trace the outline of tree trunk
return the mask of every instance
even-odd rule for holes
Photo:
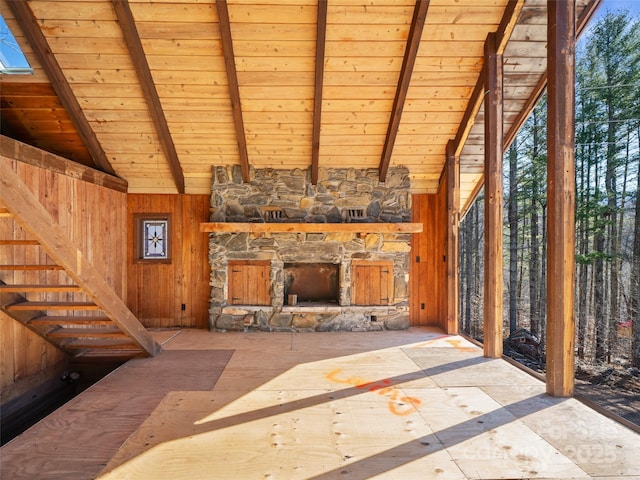
[[[546,278],[547,238],[547,219],[546,200],[542,204],[542,260],[540,264],[540,290],[538,307],[540,320],[540,331],[539,336],[541,348],[544,350],[546,342]]]
[[[630,317],[632,320],[632,350],[631,354],[633,366],[640,368],[640,270],[640,167],[636,175],[637,179],[635,206],[634,233],[633,254],[632,273],[630,277]],[[640,128],[638,128],[639,147],[640,149]]]
[[[598,256],[594,262],[593,276],[594,278],[594,293],[593,297],[594,307],[594,316],[596,329],[595,350],[595,357],[598,362],[605,362],[607,356],[606,345],[607,325],[604,312],[604,263],[603,256],[605,240],[604,236],[604,232],[602,228],[598,228],[595,234],[594,241],[594,250]]]
[[[543,262],[540,261],[539,254],[540,240],[539,242],[539,218],[538,214],[539,200],[539,190],[538,173],[536,167],[536,160],[540,150],[538,130],[539,130],[537,108],[532,111],[533,124],[531,190],[530,231],[531,236],[530,241],[531,247],[530,254],[529,277],[529,293],[530,301],[529,310],[531,330],[533,334],[541,338],[543,331],[541,328],[540,310],[540,288],[542,284],[540,277],[540,267]]]
[[[517,277],[518,265],[518,206],[517,197],[518,193],[517,176],[517,171],[518,155],[516,147],[516,142],[513,142],[509,150],[509,192],[508,211],[509,233],[509,321],[510,333],[515,333],[518,324],[517,319],[518,289]]]
[[[607,359],[610,363],[617,339],[617,323],[619,319],[619,309],[618,305],[619,295],[618,275],[619,271],[619,252],[614,249],[618,243],[617,212],[617,171],[616,148],[616,133],[618,124],[615,120],[615,110],[607,96],[608,127],[607,132],[607,164],[605,178],[605,183],[607,198],[606,220],[608,225],[609,235],[609,256],[611,260],[609,264],[610,271],[609,280],[609,307],[608,326]]]
[[[589,217],[583,211],[577,224],[579,228],[577,235],[579,239],[578,245],[579,249],[579,253],[582,259],[578,265],[578,303],[577,326],[577,354],[580,359],[585,359],[586,334],[587,330],[588,290],[588,265],[587,261],[588,245]],[[590,163],[588,159],[589,148],[586,152],[581,155],[580,170],[580,175],[579,202],[581,210],[584,210],[589,200],[589,191]]]
[[[471,271],[472,261],[473,244],[472,239],[472,218],[467,218],[462,232],[464,236],[464,242],[460,243],[464,246],[463,263],[464,272],[462,277],[464,280],[463,301],[464,305],[463,313],[463,330],[467,335],[471,335],[471,316],[472,286]]]
[[[473,263],[473,271],[472,275],[473,283],[473,303],[476,308],[472,308],[472,330],[474,337],[478,338],[483,330],[483,319],[482,300],[483,296],[481,292],[483,291],[481,281],[484,277],[482,270],[483,264],[482,260],[483,244],[481,241],[482,233],[485,229],[480,224],[481,220],[484,224],[484,215],[481,214],[480,207],[483,203],[483,196],[479,196],[474,205],[473,216],[473,244],[474,248]]]

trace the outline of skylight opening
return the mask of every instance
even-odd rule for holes
[[[26,58],[9,28],[2,16],[0,16],[0,74],[34,74],[33,70]]]

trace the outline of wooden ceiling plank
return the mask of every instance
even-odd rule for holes
[[[504,150],[508,149],[512,142],[514,141],[517,134],[544,92],[547,85],[547,74],[546,68],[528,99],[509,129],[505,136],[504,143]],[[591,0],[581,13],[576,25],[576,39],[580,36],[592,17],[600,6],[603,0]]]
[[[249,172],[249,162],[242,111],[235,60],[228,8],[226,0],[216,0],[216,7],[217,10],[225,64],[229,88],[229,92],[237,139],[240,164],[244,182],[249,182],[250,177]]]
[[[327,2],[319,0],[317,8],[317,24],[316,47],[314,94],[314,103],[312,137],[311,184],[316,185],[318,181],[320,143],[320,136],[322,113],[324,77],[324,61],[326,41],[327,19]]]
[[[175,146],[173,142],[156,88],[129,4],[128,0],[113,0],[112,3],[138,76],[145,99],[148,105],[155,128],[166,155],[167,159],[178,193],[185,194],[185,186],[183,173]]]
[[[97,167],[106,173],[115,175],[115,172],[89,123],[62,70],[51,50],[46,39],[28,2],[18,1],[6,1],[39,62],[45,70],[53,88],[71,119]]]
[[[483,67],[469,101],[468,107],[465,113],[455,138],[455,156],[460,156],[465,143],[468,136],[483,102],[485,94],[484,81],[485,73]],[[502,54],[517,22],[518,18],[526,0],[518,0],[513,2],[509,2],[507,6],[497,31],[497,53]]]
[[[388,128],[379,167],[379,182],[385,182],[395,141],[400,123],[401,117],[416,59],[429,6],[429,0],[417,0],[415,6],[413,16],[406,47],[395,96]]]

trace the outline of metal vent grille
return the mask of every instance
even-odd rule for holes
[[[347,218],[350,219],[364,218],[365,217],[365,213],[363,208],[351,208],[347,209]]]
[[[284,213],[280,207],[261,207],[262,213],[265,222],[278,222],[284,218]]]

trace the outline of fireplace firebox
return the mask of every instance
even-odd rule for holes
[[[297,304],[303,304],[308,303],[335,304],[339,304],[339,264],[327,263],[284,263],[284,304],[288,306],[290,298],[297,298]]]

